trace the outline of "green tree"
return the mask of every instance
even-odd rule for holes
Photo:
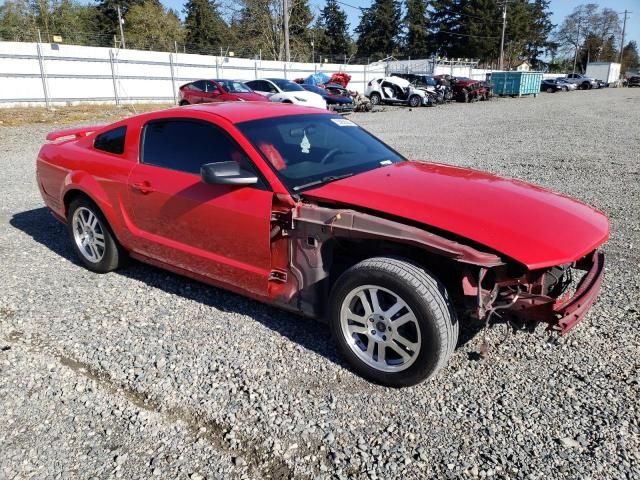
[[[555,34],[555,39],[562,51],[571,59],[576,58],[576,68],[580,71],[585,71],[587,62],[597,59],[604,61],[615,61],[618,57],[618,51],[615,46],[619,44],[619,39],[621,32],[621,21],[618,13],[610,8],[603,8],[599,10],[599,5],[592,3],[577,6],[571,14],[567,15]]]
[[[113,45],[113,39],[114,35],[120,37],[117,8],[120,6],[122,18],[125,18],[130,8],[136,5],[141,5],[145,3],[145,0],[98,0],[97,6],[98,12],[98,20],[100,40],[102,45],[107,46]],[[128,26],[125,22],[124,28],[126,41]],[[160,5],[160,0],[147,0],[155,2]]]
[[[52,34],[61,36],[64,43],[86,45],[95,45],[100,43],[100,36],[98,24],[98,9],[93,5],[87,5],[69,0],[60,0],[54,7],[51,16],[51,30]]]
[[[188,0],[184,9],[185,16],[186,42],[187,48],[190,52],[199,53],[219,54],[219,47],[225,47],[229,39],[229,28],[220,14],[217,3],[213,0]]]
[[[127,27],[126,38],[128,48],[164,51],[173,51],[175,41],[182,43],[184,39],[184,30],[179,19],[173,10],[167,10],[156,2],[149,0],[141,5],[135,5],[130,8],[125,18]]]
[[[238,16],[232,21],[231,29],[237,44],[245,55],[257,55],[260,51],[263,58],[278,60],[284,60],[283,0],[240,0],[240,8]],[[309,5],[308,0],[289,0],[290,50],[292,60],[308,60],[310,56],[312,36],[311,31],[311,23],[313,19]]]
[[[371,7],[363,9],[359,25],[355,30],[358,35],[357,44],[357,52],[359,56],[365,56],[380,59],[398,52],[398,39],[400,32],[400,23],[401,15],[399,3],[395,0],[375,0]]]
[[[432,0],[429,26],[431,51],[437,55],[456,58],[475,58],[486,64],[497,64],[500,53],[500,41],[503,21],[501,0]],[[507,6],[505,41],[505,61],[507,68],[519,60],[527,60],[537,66],[541,65],[540,57],[554,48],[554,44],[548,40],[554,25],[550,22],[549,0],[510,0]]]
[[[640,59],[638,51],[637,43],[634,41],[630,41],[623,49],[622,58],[621,73],[633,72],[637,72],[640,68]]]
[[[425,0],[406,0],[406,14],[404,20],[404,24],[406,29],[405,42],[405,53],[410,56],[416,58],[425,58],[429,55],[428,34],[429,21],[427,15],[427,6]]]
[[[7,0],[4,4],[0,5],[0,39],[7,41],[36,41],[34,20],[27,0]]]
[[[319,16],[315,27],[316,35],[316,49],[321,55],[338,56],[349,54],[351,40],[349,34],[349,26],[346,13],[341,9],[336,0],[328,0]]]

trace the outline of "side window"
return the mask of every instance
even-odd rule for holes
[[[198,91],[205,91],[205,82],[201,80],[200,80],[192,83],[191,86],[192,89]]]
[[[272,84],[270,82],[266,82],[266,81],[262,83],[264,83],[266,88],[265,90],[271,93],[278,93],[278,91],[276,87]]]
[[[126,132],[127,126],[121,126],[98,135],[94,142],[94,148],[103,151],[115,154],[122,154],[124,151]]]
[[[206,90],[205,91],[209,93],[215,91],[213,90],[217,90],[217,87],[213,82],[209,81],[205,81]]]
[[[151,121],[144,128],[143,136],[142,163],[198,175],[203,164],[235,160],[245,167],[248,162],[242,149],[223,131],[210,123],[193,120],[179,119]]]
[[[257,80],[255,81],[247,82],[247,86],[248,84],[251,89],[258,91],[265,92],[269,90],[266,87],[266,82],[260,81],[261,80]]]

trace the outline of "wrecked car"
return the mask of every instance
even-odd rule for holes
[[[305,316],[328,321],[339,349],[357,373],[378,383],[396,387],[413,385],[433,375],[446,364],[457,344],[460,322],[509,315],[534,324],[541,322],[563,335],[583,319],[599,293],[604,271],[604,255],[599,249],[610,233],[606,215],[580,202],[533,185],[461,167],[409,160],[348,119],[320,109],[262,102],[237,102],[182,107],[137,115],[106,126],[89,126],[51,132],[37,157],[36,180],[46,206],[66,226],[72,247],[85,267],[100,274],[118,269],[129,257]]]
[[[383,77],[374,79],[368,82],[365,90],[365,94],[370,100],[373,105],[388,104],[401,104],[416,108],[415,107],[431,105],[431,100],[426,90],[416,87],[406,80],[399,77],[389,76],[391,77]]]

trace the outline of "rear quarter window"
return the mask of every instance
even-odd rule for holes
[[[122,154],[124,150],[127,126],[122,126],[97,135],[93,145],[95,149],[114,154]]]

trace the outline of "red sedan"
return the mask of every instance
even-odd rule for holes
[[[351,121],[321,110],[284,104],[226,103],[166,110],[132,117],[107,126],[79,128],[50,133],[37,158],[37,182],[45,203],[59,220],[66,223],[73,247],[86,267],[101,274],[119,268],[128,256],[307,316],[328,320],[340,349],[358,373],[389,386],[411,386],[429,377],[446,363],[458,341],[459,322],[474,316],[489,322],[495,312],[549,325],[563,334],[581,320],[596,298],[603,277],[604,255],[597,249],[609,238],[609,223],[602,213],[577,201],[533,185],[459,167],[407,160]],[[578,275],[582,277],[574,290],[570,288]]]
[[[264,96],[254,92],[242,82],[231,80],[217,79],[215,80],[199,80],[183,85],[179,89],[179,104],[183,105],[218,102],[255,101],[268,101]]]

